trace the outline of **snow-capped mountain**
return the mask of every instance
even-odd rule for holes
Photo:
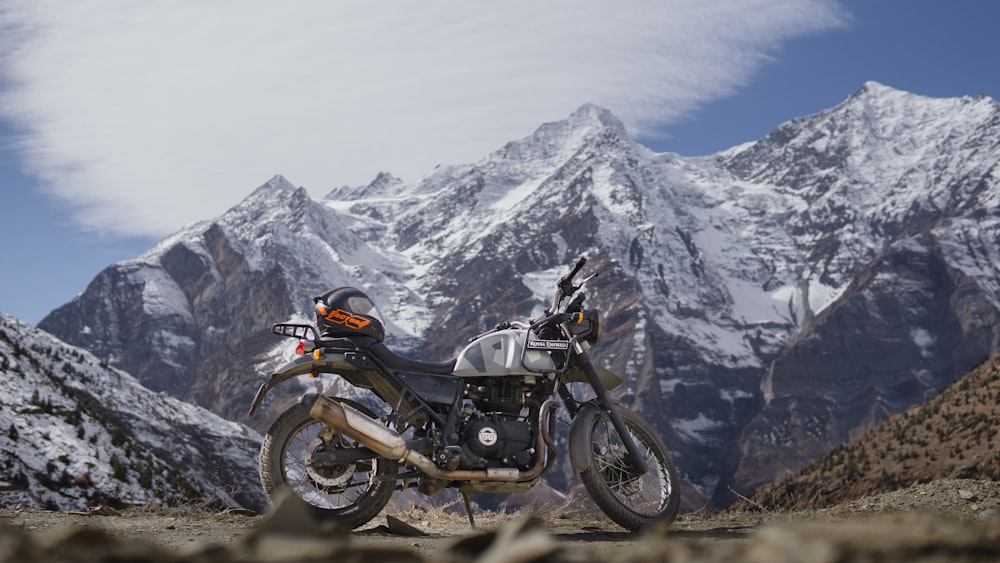
[[[815,302],[815,287],[837,299],[806,309],[803,321],[761,382],[765,406],[744,432],[737,482],[745,488],[783,476],[836,445],[850,440],[889,415],[928,398],[1000,348],[1000,207],[1000,113],[997,102],[988,98],[930,99],[869,83],[851,97],[828,111],[784,124],[762,140],[724,156],[723,165],[744,180],[772,185],[775,191],[796,202],[801,211],[788,218],[787,231],[808,257],[799,280],[810,293],[803,303]]]
[[[262,511],[268,504],[256,477],[256,456],[261,439],[256,432],[183,401],[145,389],[135,379],[81,349],[70,346],[43,331],[28,326],[7,315],[0,315],[0,371],[4,383],[0,390],[0,496],[7,507],[17,503],[53,509],[80,510],[99,505],[206,502],[212,500]]]
[[[599,361],[626,378],[618,398],[647,416],[662,432],[691,488],[684,494],[691,505],[726,502],[731,487],[739,491],[793,470],[890,414],[935,392],[999,347],[1000,285],[996,269],[1000,110],[991,98],[929,99],[869,82],[843,103],[827,111],[783,124],[762,140],[703,158],[654,153],[631,140],[618,118],[591,104],[470,164],[438,167],[413,184],[382,173],[368,186],[336,188],[319,200],[277,176],[219,218],[189,226],[137,259],[113,265],[99,275],[83,294],[38,325],[130,372],[153,389],[165,390],[232,418],[242,416],[261,377],[288,352],[267,332],[272,322],[311,319],[311,297],[340,284],[368,290],[389,320],[389,345],[404,353],[431,361],[450,357],[470,337],[502,320],[531,318],[548,304],[555,282],[581,254],[600,275],[588,289],[588,303],[606,313],[605,339],[595,350]],[[290,385],[277,407],[303,392]]]

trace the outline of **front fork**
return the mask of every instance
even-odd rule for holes
[[[574,340],[572,344],[577,362],[595,391],[597,405],[607,414],[619,436],[629,455],[631,465],[638,475],[645,474],[648,469],[645,462],[620,414],[614,406],[609,394],[599,377],[592,361],[587,352],[578,341]]]

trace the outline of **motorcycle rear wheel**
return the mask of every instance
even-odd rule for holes
[[[582,448],[586,450],[577,452],[578,458],[588,459],[586,467],[580,474],[581,481],[594,501],[609,518],[626,529],[636,531],[644,529],[655,522],[671,523],[676,517],[680,502],[680,482],[675,465],[666,447],[650,424],[637,414],[619,407],[619,412],[647,466],[647,472],[641,475],[632,469],[628,454],[617,431],[606,413],[597,409],[590,409],[580,415],[590,417],[582,421],[584,433],[582,440],[570,443],[570,448]]]
[[[260,479],[266,493],[273,502],[278,491],[286,487],[309,504],[318,519],[340,521],[354,529],[366,523],[379,514],[391,498],[395,488],[395,477],[398,473],[398,462],[379,458],[341,464],[322,463],[321,453],[325,451],[342,451],[361,447],[348,437],[337,434],[323,423],[310,417],[308,405],[296,404],[278,417],[265,435],[260,452]],[[362,405],[345,399],[337,399],[372,417],[376,416]]]

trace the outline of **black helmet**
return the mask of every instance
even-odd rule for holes
[[[352,287],[341,287],[329,291],[320,296],[314,298],[317,322],[321,335],[327,337],[342,337],[364,335],[374,337],[380,342],[384,340],[384,324],[380,313],[372,300],[360,289]]]

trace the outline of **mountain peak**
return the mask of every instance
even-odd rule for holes
[[[250,195],[255,195],[267,193],[285,193],[294,192],[297,188],[284,177],[280,174],[277,174],[269,180],[254,190],[254,192]]]
[[[997,104],[990,97],[982,94],[977,96],[943,97],[928,96],[894,88],[874,81],[867,81],[859,89],[837,106],[827,111],[835,111],[839,108],[851,105],[859,101],[863,103],[878,106],[885,106],[912,107],[921,106],[925,108],[942,108],[934,111],[940,112],[958,112],[957,106],[975,105],[979,102],[985,101],[992,106]]]
[[[855,95],[871,94],[876,95],[898,93],[903,91],[896,89],[875,81],[867,81],[856,91]]]
[[[567,138],[590,139],[596,135],[610,135],[623,139],[629,139],[630,137],[623,122],[611,111],[591,103],[587,103],[580,107],[570,115],[568,119],[563,122],[567,130]]]
[[[589,103],[583,105],[564,120],[544,123],[530,136],[518,141],[513,141],[504,146],[499,152],[506,158],[517,160],[538,158],[543,159],[565,157],[567,150],[571,153],[583,146],[589,140],[599,135],[609,133],[613,136],[623,139],[629,138],[626,128],[620,119],[607,109]]]
[[[301,204],[303,200],[310,199],[307,191],[302,187],[296,187],[279,173],[257,188],[233,209],[242,208],[253,208],[261,205],[266,201],[295,201]]]
[[[388,197],[399,193],[405,187],[405,182],[388,172],[380,171],[376,176],[368,185],[360,186],[342,186],[333,189],[324,196],[323,201],[354,200],[368,198]]]
[[[860,101],[865,104],[870,104],[878,106],[885,105],[910,104],[915,103],[919,100],[926,100],[935,103],[947,102],[948,98],[931,98],[903,90],[894,88],[875,81],[866,81],[861,87],[839,105],[833,108],[847,106]]]
[[[375,197],[388,196],[399,192],[405,184],[403,181],[390,173],[380,171],[372,182],[362,189],[362,194],[368,197]]]
[[[610,129],[625,135],[627,135],[624,125],[620,119],[610,111],[606,109],[591,103],[588,103],[583,105],[570,115],[568,122],[571,127],[575,129],[582,128],[601,128]]]

